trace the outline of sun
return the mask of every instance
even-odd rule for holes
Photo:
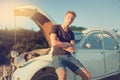
[[[12,22],[14,19],[12,8],[13,8],[13,4],[10,3],[9,5],[9,2],[3,2],[0,6],[0,12],[1,10],[0,17],[0,28],[3,28],[8,27],[8,25],[12,24]],[[10,27],[11,26],[9,26],[9,27]]]
[[[20,5],[20,2],[17,1],[15,0],[13,1],[6,0],[4,1],[4,0],[0,2],[0,29],[5,29],[5,28],[10,29],[15,27],[15,16],[14,16],[14,9],[15,7]],[[16,1],[16,2],[15,1]]]
[[[0,29],[16,29],[21,28],[28,29],[32,30],[33,28],[36,32],[37,30],[38,32],[39,28],[29,17],[21,16],[17,17],[19,16],[15,16],[14,11],[15,8],[19,6],[27,5],[27,2],[20,0],[15,0],[11,1],[7,0],[4,0],[0,2]]]

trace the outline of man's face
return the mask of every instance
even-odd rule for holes
[[[74,20],[75,16],[73,14],[69,13],[65,15],[64,19],[64,23],[69,26]]]

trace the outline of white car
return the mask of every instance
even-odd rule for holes
[[[81,62],[87,69],[90,73],[92,77],[91,76],[91,80],[96,80],[104,78],[110,76],[118,74],[120,74],[120,37],[114,32],[109,30],[99,29],[90,29],[80,32],[80,35],[77,35],[76,38],[77,38],[76,51],[73,55],[73,56]],[[52,64],[52,46],[51,48],[43,49],[36,51],[35,52],[35,53],[39,53],[44,54],[37,57],[31,59],[27,61],[25,61],[25,56],[27,53],[21,55],[17,57],[18,60],[22,60],[17,63],[18,67],[14,72],[12,76],[12,80],[57,80],[57,76],[55,72],[54,66]],[[53,24],[55,24],[54,21],[43,12],[39,10],[37,9],[39,8],[28,6],[23,6],[15,9],[16,13],[21,11],[22,14],[16,15],[17,16],[21,15],[22,16],[29,16],[40,28],[44,33],[44,35],[50,46],[49,33],[50,29],[51,29]],[[67,67],[67,80],[81,80],[81,78],[73,73]],[[29,52],[33,55],[34,51]],[[39,17],[40,16],[42,17]]]

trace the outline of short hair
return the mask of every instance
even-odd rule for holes
[[[69,13],[73,15],[75,16],[73,17],[76,17],[76,13],[74,11],[68,10],[65,15],[67,15]]]

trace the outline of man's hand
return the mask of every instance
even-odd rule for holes
[[[75,51],[76,50],[72,47],[67,47],[69,48],[63,48],[64,50],[70,52],[70,53],[74,53]]]
[[[64,48],[63,49],[71,53],[75,52],[74,46],[75,45],[67,42],[66,43],[65,45],[67,46]]]

